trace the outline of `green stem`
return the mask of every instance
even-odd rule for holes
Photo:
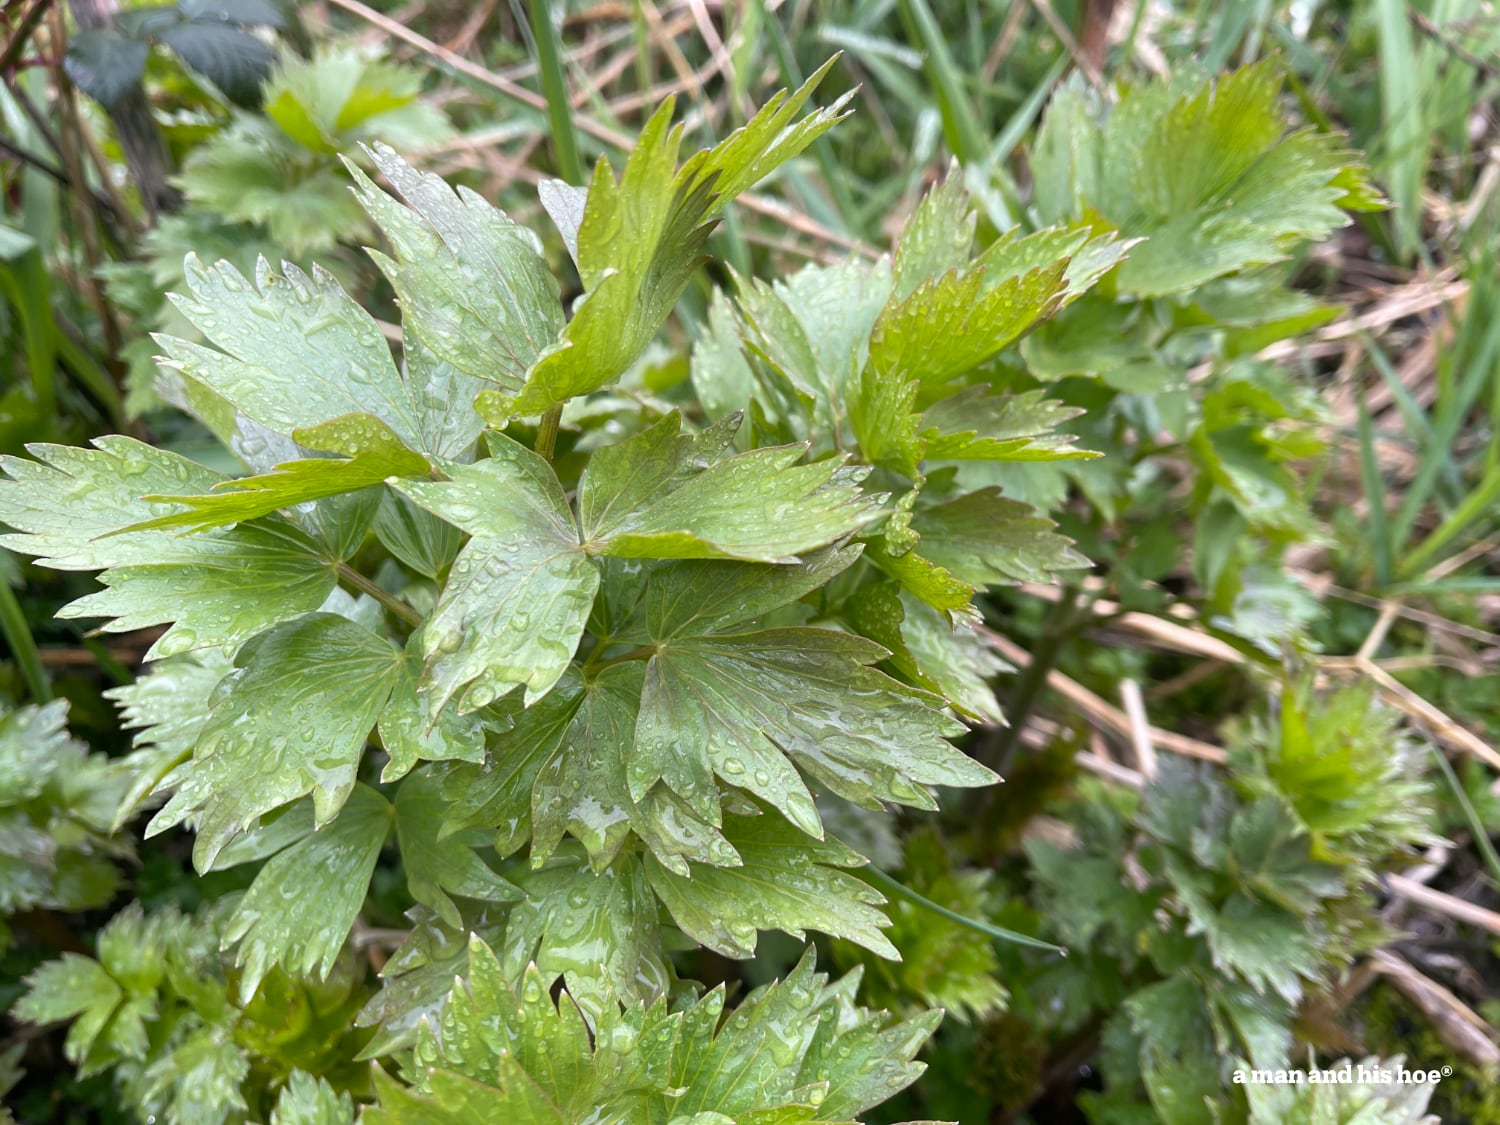
[[[548,409],[541,419],[536,442],[536,452],[550,462],[554,454],[563,408],[562,404],[556,404]]]
[[[37,703],[47,703],[52,697],[49,684],[35,641],[18,600],[8,584],[0,579],[0,630],[8,641],[32,698]]]
[[[894,897],[905,900],[957,924],[998,940],[1054,952],[1066,957],[1068,951],[1063,947],[980,920],[957,913],[925,897],[873,865],[868,865],[851,871],[859,878]]]
[[[390,593],[346,563],[338,563],[338,577],[347,585],[372,597],[385,608],[407,623],[414,627],[421,625],[424,619],[419,612]]]
[[[584,183],[583,169],[578,150],[573,111],[568,97],[557,32],[550,13],[548,0],[530,0],[530,20],[538,58],[538,68],[547,105],[553,143],[560,173],[569,183],[578,186]]]

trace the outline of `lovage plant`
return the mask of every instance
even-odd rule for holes
[[[190,826],[200,873],[256,864],[248,889],[192,916],[121,914],[94,960],[73,955],[39,969],[18,1012],[37,1021],[77,1017],[67,1049],[84,1071],[110,1070],[137,1112],[166,1120],[652,1122],[686,1125],[852,1121],[912,1081],[936,1012],[899,1019],[860,1006],[858,975],[830,984],[807,957],[781,982],[753,991],[724,1019],[726,995],[682,979],[676,954],[697,944],[728,958],[750,958],[763,930],[824,933],[896,959],[864,857],[828,830],[843,806],[936,808],[937,790],[997,780],[952,743],[969,722],[1001,719],[987,678],[999,668],[972,630],[983,589],[1085,564],[1045,518],[986,478],[985,466],[1089,458],[1060,428],[1078,413],[1041,393],[990,386],[1000,352],[1115,269],[1132,245],[1101,226],[1055,227],[974,250],[975,218],[955,181],[920,205],[891,256],[810,269],[715,298],[686,383],[652,390],[639,363],[691,279],[720,208],[835,124],[844,103],[803,113],[820,75],[681,167],[669,106],[652,117],[619,177],[602,161],[586,191],[554,182],[541,193],[584,286],[569,315],[538,238],[477,197],[413,169],[384,147],[369,154],[393,195],[350,164],[358,196],[388,247],[372,254],[402,303],[399,359],[379,326],[326,272],[189,263],[177,306],[206,342],[162,337],[162,394],[200,419],[250,471],[236,480],[129,437],[100,438],[91,450],[36,445],[0,485],[1,542],[57,568],[100,572],[101,589],[62,610],[119,631],[164,625],[144,677],[114,694],[139,735],[114,827],[156,803],[147,835]],[[388,848],[413,928],[372,989],[350,942]]]

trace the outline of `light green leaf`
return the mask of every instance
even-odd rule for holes
[[[99,962],[73,953],[66,953],[59,959],[45,963],[26,978],[28,990],[11,1010],[17,1018],[39,1024],[73,1019],[63,1048],[67,1058],[86,1072],[91,1069],[87,1062],[96,1042],[125,998],[125,992]]]
[[[513,901],[521,896],[514,886],[493,872],[464,840],[454,837],[439,839],[445,805],[437,779],[426,770],[411,774],[399,788],[395,806],[395,824],[402,865],[410,893],[415,900],[433,909],[448,925],[459,929],[464,923],[450,895],[491,902]]]
[[[863,881],[836,869],[861,865],[864,859],[831,839],[815,842],[778,816],[767,814],[754,817],[726,816],[724,834],[744,861],[736,868],[697,866],[688,878],[669,871],[649,855],[644,864],[652,887],[679,926],[688,936],[725,956],[744,959],[754,955],[759,929],[779,929],[803,940],[805,929],[813,929],[855,942],[883,956],[899,961],[900,955],[880,931],[889,921],[876,907],[886,900]]]
[[[921,478],[919,463],[924,458],[926,443],[917,435],[922,419],[913,409],[920,387],[919,383],[898,372],[882,372],[868,364],[861,373],[855,392],[848,401],[850,422],[861,452],[868,462],[892,469],[915,481]]]
[[[964,273],[950,272],[923,283],[908,298],[887,306],[874,326],[870,341],[870,364],[883,374],[917,380],[925,387],[938,387],[992,358],[1031,327],[1057,310],[1066,291],[1065,262],[1059,261],[986,288],[983,268],[976,268]]]
[[[699,636],[737,631],[736,627],[757,621],[831,582],[861,556],[860,544],[811,553],[801,564],[773,565],[715,560],[691,561],[664,564],[653,570],[632,616],[615,628],[616,640],[641,644],[663,643],[678,635]]]
[[[1067,288],[1058,307],[1066,307],[1081,297],[1107,273],[1121,262],[1142,239],[1121,239],[1112,231],[1096,235],[1092,227],[1086,225],[1071,227],[1050,227],[1024,236],[1015,228],[991,244],[976,260],[975,265],[984,269],[987,288],[1034,270],[1049,268],[1065,258],[1064,280]]]
[[[59,616],[117,618],[104,626],[107,631],[126,631],[175,621],[146,654],[150,660],[210,646],[233,648],[275,623],[319,607],[335,585],[337,558],[294,525],[278,519],[183,539],[161,530],[117,531],[163,514],[168,506],[140,499],[145,494],[205,492],[224,479],[184,459],[121,436],[96,439],[96,451],[38,444],[30,450],[46,461],[2,460],[13,481],[0,482],[0,519],[19,531],[0,538],[6,547],[42,557],[42,565],[69,570],[107,569],[100,579],[107,588],[62,608]]]
[[[147,661],[210,647],[233,650],[271,626],[319,608],[336,585],[337,558],[289,522],[269,518],[260,523],[165,541],[154,563],[112,568],[98,577],[106,589],[71,602],[57,613],[62,618],[108,617],[104,631],[123,632],[173,622],[146,654]]]
[[[913,685],[942,696],[954,709],[967,718],[994,725],[1003,725],[1004,719],[990,682],[998,673],[1011,670],[977,634],[967,618],[953,619],[928,605],[895,581],[866,584],[854,601],[852,621],[860,633],[891,651],[890,665]]]
[[[353,1102],[348,1092],[337,1093],[324,1078],[316,1078],[299,1069],[294,1069],[288,1078],[270,1118],[270,1125],[354,1125],[355,1116]]]
[[[895,299],[906,300],[923,282],[952,270],[968,268],[977,218],[964,188],[962,170],[956,161],[952,161],[942,182],[927,193],[903,228],[896,248],[893,270]]]
[[[380,714],[399,675],[401,654],[386,640],[342,617],[322,613],[308,615],[265,634],[240,654],[237,673],[226,695],[216,702],[196,746],[194,758],[171,773],[161,785],[176,792],[147,828],[148,837],[192,817],[198,826],[193,859],[200,872],[209,868],[224,845],[265,813],[312,792],[319,826],[331,821],[352,790],[365,741]]]
[[[516,877],[526,897],[509,914],[502,960],[506,976],[518,980],[533,961],[547,980],[563,975],[568,992],[591,1020],[597,1020],[609,1003],[650,1001],[667,992],[671,977],[660,946],[659,909],[638,857],[627,854],[596,874],[579,848],[567,845],[540,868]]]
[[[536,236],[465,187],[456,192],[437,176],[416,171],[384,144],[368,150],[378,170],[407,203],[403,208],[346,159],[358,199],[385,235],[395,253],[395,260],[372,250],[371,256],[389,279],[401,303],[404,330],[452,368],[476,382],[468,386],[467,408],[480,388],[497,384],[511,394],[521,389],[529,370],[557,339],[565,324],[557,281],[550,272]]]
[[[880,536],[868,540],[865,545],[865,557],[930,606],[945,613],[975,614],[970,602],[977,590],[975,585],[962,581],[947,570],[926,558],[916,548],[920,537],[911,527],[917,491],[913,491],[904,496],[897,510],[887,521]]]
[[[65,765],[67,755],[79,756],[83,751],[82,745],[70,739],[66,727],[69,701],[58,699],[42,706],[26,706],[10,711],[0,711],[0,808],[22,804],[41,794],[54,772]]]
[[[857,974],[829,986],[809,953],[784,981],[755,989],[727,1019],[722,986],[684,1010],[670,1011],[663,1000],[646,1006],[607,1004],[590,1028],[574,1003],[552,1001],[544,974],[532,965],[517,979],[504,973],[487,946],[477,938],[470,943],[467,978],[455,984],[438,1018],[421,1031],[408,1089],[377,1067],[373,1076],[379,1105],[365,1111],[372,1125],[478,1125],[499,1120],[526,1125],[569,1125],[586,1117],[594,1125],[751,1125],[827,1122],[845,1123],[909,1085],[923,1070],[912,1058],[937,1024],[937,1012],[901,1024],[853,1004]]]
[[[428,459],[407,449],[389,427],[370,414],[345,415],[320,425],[294,431],[296,442],[310,449],[348,453],[348,459],[304,459],[277,464],[273,473],[220,482],[207,496],[150,495],[148,501],[181,505],[188,511],[152,519],[126,529],[181,528],[196,531],[247,521],[307,502],[380,484],[390,477],[423,477],[429,473]]]
[[[380,541],[396,558],[420,574],[432,579],[438,579],[452,563],[464,541],[464,533],[450,524],[392,491],[384,492],[372,527]]]
[[[649,663],[629,771],[631,793],[642,793],[659,778],[691,803],[714,775],[771,803],[811,836],[822,835],[817,813],[795,767],[799,767],[835,793],[871,808],[884,801],[933,808],[928,785],[973,786],[991,784],[995,776],[944,741],[964,729],[934,708],[935,700],[865,666],[885,658],[886,650],[859,637],[824,629],[783,628],[727,635],[680,633],[660,642]]]
[[[356,143],[376,137],[402,147],[437,144],[452,132],[442,111],[420,99],[425,75],[417,66],[406,66],[371,55],[357,46],[319,45],[311,59],[299,58],[289,50],[284,51],[278,69],[264,89],[264,113],[300,147],[330,155],[353,147]]]
[[[521,416],[538,415],[553,405],[600,388],[618,378],[649,344],[672,310],[698,264],[716,211],[810,144],[837,121],[850,95],[795,121],[832,61],[793,94],[778,93],[744,126],[714,148],[696,155],[678,169],[676,165],[683,127],[670,128],[673,104],[670,98],[643,128],[619,182],[605,160],[596,167],[577,237],[577,263],[585,288],[557,348],[537,361],[510,410]]]
[[[1147,239],[1132,249],[1118,272],[1119,291],[1139,296],[1157,296],[1186,291],[1240,269],[1281,259],[1300,241],[1321,239],[1348,221],[1340,206],[1366,207],[1371,201],[1359,168],[1340,147],[1341,138],[1308,130],[1288,134],[1280,103],[1282,81],[1276,60],[1264,60],[1213,82],[1178,82],[1123,88],[1117,103],[1106,108],[1101,100],[1072,87],[1055,98],[1037,138],[1032,165],[1044,219],[1082,218],[1091,213],[1119,226],[1122,235]]]
[[[221,1125],[230,1114],[247,1109],[241,1086],[250,1071],[250,1062],[242,1048],[234,1042],[230,1028],[223,1026],[205,1026],[191,1032],[168,1052],[155,1060],[143,1073],[142,1101],[164,1103],[166,1120],[192,1125]]]
[[[416,503],[473,535],[454,563],[437,607],[424,629],[424,686],[433,692],[432,707],[441,708],[463,689],[462,709],[471,710],[489,704],[518,684],[524,684],[527,704],[544,696],[557,683],[578,645],[599,585],[599,571],[581,549],[572,512],[553,469],[541,456],[497,434],[491,440],[493,457],[469,466],[448,466],[448,482],[401,482],[394,486]]]
[[[596,452],[579,492],[586,546],[592,553],[629,558],[732,558],[769,562],[794,562],[799,553],[813,550],[847,536],[876,517],[881,497],[862,496],[857,484],[868,470],[843,469],[839,458],[798,466],[807,449],[802,445],[761,449],[703,465],[700,459],[721,449],[733,434],[718,426],[696,441],[674,436],[679,422],[675,412],[655,426],[618,446]]]
[[[816,401],[816,421],[838,433],[850,388],[868,358],[871,332],[891,297],[892,283],[891,265],[885,257],[872,264],[853,256],[845,262],[824,266],[808,265],[787,278],[768,283],[756,280],[741,286],[739,308],[745,323],[745,337],[753,352],[764,358],[798,393]]]
[[[211,696],[219,683],[234,669],[231,661],[216,650],[205,650],[192,655],[154,662],[149,672],[131,683],[104,692],[120,708],[121,728],[138,730],[132,741],[137,750],[125,760],[132,779],[114,815],[110,831],[117,832],[171,769],[189,757],[209,716]]]
[[[392,822],[392,806],[372,788],[354,785],[337,816],[266,862],[226,924],[222,940],[225,949],[239,942],[235,963],[244,969],[240,982],[240,1004],[248,1004],[272,966],[281,966],[294,975],[327,977],[362,906],[374,867]]]

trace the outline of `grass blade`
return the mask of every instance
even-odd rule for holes
[[[557,29],[551,17],[549,0],[530,0],[529,9],[541,83],[546,100],[555,154],[561,176],[576,187],[584,184],[584,175],[579,153],[572,109],[567,94],[567,87],[562,67]]]

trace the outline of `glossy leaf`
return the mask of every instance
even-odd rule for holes
[[[312,792],[319,826],[331,821],[352,791],[363,747],[398,678],[401,656],[389,642],[344,618],[328,614],[311,614],[271,631],[239,655],[239,670],[226,695],[215,704],[196,745],[194,756],[161,783],[173,796],[147,828],[150,836],[193,816],[198,827],[193,859],[200,870],[207,870],[222,847],[264,814]]]
[[[645,1121],[676,1125],[767,1125],[772,1122],[854,1122],[856,1116],[910,1084],[923,1068],[911,1059],[936,1025],[935,1014],[901,1024],[853,1005],[854,976],[830,986],[806,955],[785,981],[753,990],[730,1018],[721,1021],[725,994],[718,988],[686,1009],[669,1013],[664,1003],[606,1007],[591,1029],[568,999],[554,1003],[537,968],[527,968],[516,990],[486,946],[476,939],[470,946],[467,979],[456,983],[438,1021],[424,1030],[417,1046],[413,1087],[404,1087],[378,1070],[374,1075],[379,1105],[365,1112],[372,1125],[406,1125],[503,1120],[534,1125],[567,1125],[586,1116],[597,1125],[630,1125]]]
[[[379,171],[405,201],[404,207],[380,190],[353,163],[346,161],[360,202],[381,229],[396,255],[394,259],[373,251],[372,257],[395,288],[403,309],[403,328],[445,363],[476,382],[469,387],[468,406],[482,386],[498,384],[509,393],[519,390],[537,359],[553,345],[565,323],[557,283],[549,269],[536,236],[465,187],[456,192],[436,175],[416,171],[386,145],[376,144],[368,153]]]
[[[867,884],[837,869],[861,865],[864,859],[831,839],[815,843],[782,818],[768,814],[755,817],[726,816],[724,833],[744,861],[738,867],[694,867],[689,878],[670,871],[648,856],[645,867],[651,885],[679,927],[693,939],[730,958],[753,957],[759,929],[779,929],[801,939],[806,928],[846,938],[896,961],[900,955],[880,931],[889,922],[876,907],[886,900]]]
[[[580,511],[587,548],[596,553],[632,558],[736,558],[770,562],[793,562],[798,553],[821,547],[853,532],[875,516],[874,500],[861,496],[855,483],[864,475],[842,469],[837,459],[797,467],[806,449],[798,446],[764,449],[722,459],[719,455],[732,437],[738,419],[693,438],[678,435],[679,419],[675,412],[640,435],[596,453],[580,488]]]
[[[267,861],[229,919],[222,939],[225,949],[238,942],[236,963],[244,968],[240,983],[240,1002],[247,1005],[272,967],[281,966],[294,974],[328,976],[361,907],[379,854],[391,826],[392,808],[384,798],[366,786],[354,786],[336,817]]]
[[[576,523],[553,469],[543,458],[504,437],[492,438],[492,457],[470,466],[450,466],[448,482],[405,482],[395,485],[405,496],[473,536],[453,564],[438,605],[424,627],[424,683],[434,694],[433,707],[443,707],[462,690],[464,711],[484,706],[523,683],[528,704],[548,693],[564,672],[578,644],[599,584],[598,570],[580,548]]]
[[[272,473],[221,482],[208,495],[192,496],[155,495],[146,497],[149,501],[183,505],[187,511],[133,525],[134,530],[153,528],[182,528],[195,531],[247,521],[307,502],[380,484],[390,477],[421,477],[427,475],[430,466],[423,456],[410,452],[384,423],[369,415],[350,415],[294,433],[298,442],[310,449],[335,450],[350,455],[345,459],[305,459],[278,464]]]
[[[674,106],[670,98],[643,128],[618,182],[606,160],[596,166],[576,238],[578,269],[586,289],[556,347],[537,362],[509,409],[517,415],[534,415],[568,399],[601,388],[619,377],[655,337],[698,265],[716,211],[815,140],[838,120],[849,95],[796,121],[827,69],[827,64],[796,92],[775,94],[747,124],[713,148],[676,167],[683,127],[670,128]]]
[[[597,1020],[614,1001],[649,1002],[667,991],[671,979],[660,943],[657,903],[638,857],[626,854],[597,874],[575,845],[561,849],[541,867],[516,878],[525,899],[510,911],[502,960],[507,977],[520,980],[528,964],[534,963],[548,980],[562,975],[569,994],[591,1020]]]

